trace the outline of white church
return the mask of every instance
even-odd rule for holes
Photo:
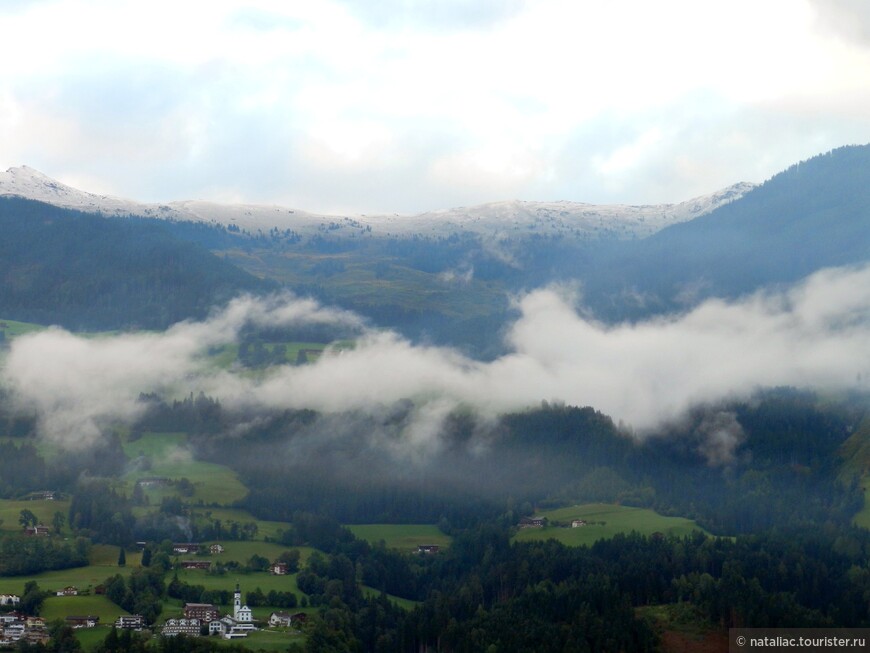
[[[220,635],[226,639],[236,639],[246,637],[251,632],[258,629],[254,624],[251,609],[246,605],[242,605],[240,588],[238,582],[234,591],[233,609],[233,616],[227,615],[219,619],[212,620],[209,624],[209,635]]]

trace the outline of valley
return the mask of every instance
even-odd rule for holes
[[[870,147],[856,145],[805,161],[766,181],[670,208],[508,203],[400,218],[334,219],[273,207],[268,231],[232,218],[265,219],[267,209],[225,208],[189,221],[179,213],[133,204],[99,204],[68,186],[52,204],[40,192],[55,183],[27,170],[32,198],[9,192],[1,198],[0,376],[0,594],[17,596],[21,614],[8,617],[12,648],[64,641],[93,653],[247,650],[281,651],[678,650],[682,646],[722,646],[729,628],[791,625],[853,627],[868,623],[867,591],[870,586],[868,336]],[[183,624],[185,604],[206,604],[232,619]],[[619,214],[611,234],[580,227]],[[125,616],[140,630],[110,627]],[[93,628],[68,617],[100,617]]]

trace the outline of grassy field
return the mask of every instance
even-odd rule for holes
[[[174,481],[185,477],[193,484],[194,490],[193,496],[185,498],[188,503],[202,503],[210,505],[230,505],[246,496],[247,489],[238,478],[237,474],[225,466],[194,460],[187,444],[187,436],[183,433],[149,433],[133,441],[128,440],[122,444],[126,453],[132,460],[142,456],[149,464],[149,468],[136,470],[126,475],[125,479],[131,492],[135,482],[143,478],[154,477],[164,477]],[[144,491],[152,504],[159,504],[163,496],[179,494],[172,485],[149,488]]]
[[[259,539],[278,536],[279,532],[287,530],[289,523],[264,520],[259,520],[245,510],[220,507],[212,507],[204,508],[191,506],[191,517],[199,524],[220,520],[224,525],[234,521],[238,523],[255,522],[258,528],[256,536]]]
[[[23,529],[19,521],[21,510],[29,510],[35,514],[42,524],[51,527],[54,513],[60,511],[66,520],[70,504],[69,500],[55,500],[51,501],[39,500],[30,501],[0,500],[0,531],[19,532]],[[60,533],[69,533],[65,526]]]
[[[75,615],[95,615],[100,617],[100,624],[112,624],[120,615],[128,613],[102,595],[88,595],[90,596],[48,597],[41,608],[40,614],[48,621],[59,619],[63,620],[66,616]]]
[[[0,319],[0,331],[2,331],[7,339],[12,338],[29,333],[40,331],[45,329],[45,326],[30,323],[20,322],[10,320]]]
[[[298,549],[300,553],[300,564],[304,565],[308,558],[315,549],[308,547],[289,547],[279,544],[254,540],[252,541],[220,541],[225,548],[225,553],[213,555],[205,559],[222,562],[235,561],[241,563],[245,563],[255,554],[273,561],[282,553],[291,549]]]
[[[387,547],[404,551],[416,551],[419,545],[433,544],[443,547],[449,546],[452,540],[435,526],[426,524],[364,524],[347,526],[353,533],[357,537],[373,544],[383,540]]]
[[[411,600],[388,594],[387,595],[388,599],[399,607],[405,610],[411,610],[420,605],[420,602]],[[380,595],[380,591],[368,586],[361,586],[361,590],[364,596],[369,597],[376,597]]]
[[[864,494],[864,504],[861,510],[854,517],[854,524],[860,527],[870,529],[870,418],[864,418],[847,440],[841,446],[839,452],[842,462],[839,478],[846,484],[859,477]]]
[[[517,542],[553,539],[571,546],[589,545],[599,540],[609,538],[619,533],[628,533],[634,531],[646,535],[658,532],[668,535],[683,536],[697,530],[704,532],[693,520],[677,517],[666,517],[647,509],[607,504],[585,504],[536,513],[536,516],[546,517],[551,523],[555,521],[565,523],[567,527],[548,526],[543,528],[531,528],[521,529],[513,539]],[[570,522],[575,519],[587,520],[587,525],[579,528],[570,528]]]
[[[117,562],[119,551],[118,547],[106,545],[94,545],[91,549],[89,566],[55,571],[44,572],[36,575],[15,577],[0,577],[0,593],[12,593],[21,594],[25,583],[29,580],[35,580],[42,590],[53,591],[72,585],[82,590],[92,589],[97,585],[102,584],[105,579],[116,574],[127,576],[131,574],[134,569],[138,567],[141,560],[141,554],[137,552],[126,552],[127,563],[125,567],[118,567]]]

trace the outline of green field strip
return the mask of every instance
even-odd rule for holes
[[[535,517],[545,517],[551,522],[560,522],[567,525],[562,527],[549,525],[543,528],[524,528],[519,530],[513,539],[518,542],[554,539],[569,546],[590,545],[599,540],[611,538],[618,534],[636,532],[646,536],[655,533],[674,536],[684,536],[696,531],[707,533],[692,520],[686,518],[662,516],[652,510],[641,508],[598,503],[579,505],[536,513]],[[585,520],[587,525],[571,529],[570,522],[576,519]]]
[[[451,537],[441,532],[436,526],[428,524],[361,524],[346,526],[357,538],[365,540],[374,545],[383,540],[387,547],[407,552],[416,551],[419,545],[436,545],[447,548],[452,541]]]

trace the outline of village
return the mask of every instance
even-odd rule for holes
[[[97,614],[65,614],[61,623],[75,630],[111,627],[119,631],[126,630],[158,636],[171,637],[182,635],[193,637],[218,637],[225,640],[236,640],[246,638],[253,632],[267,629],[298,630],[307,622],[308,614],[304,611],[273,610],[267,617],[255,619],[252,609],[243,602],[241,584],[236,581],[232,596],[231,609],[225,610],[213,603],[184,602],[179,616],[170,616],[161,622],[149,624],[142,614],[122,614],[108,624]],[[51,624],[44,618],[21,611],[21,595],[8,593],[0,595],[0,647],[18,646],[20,642],[32,644],[49,642]],[[203,544],[187,542],[171,544],[171,551],[176,556],[196,555],[198,559],[174,559],[175,579],[180,571],[208,572],[213,566],[212,561],[201,557],[224,554],[227,548],[221,543]],[[103,583],[83,588],[69,584],[43,593],[59,598],[105,596],[107,589]],[[285,561],[277,560],[268,564],[267,572],[271,576],[287,576],[297,569]],[[51,530],[40,523],[23,527],[22,534],[26,537],[51,537]],[[143,551],[149,545],[139,541],[138,546]]]

